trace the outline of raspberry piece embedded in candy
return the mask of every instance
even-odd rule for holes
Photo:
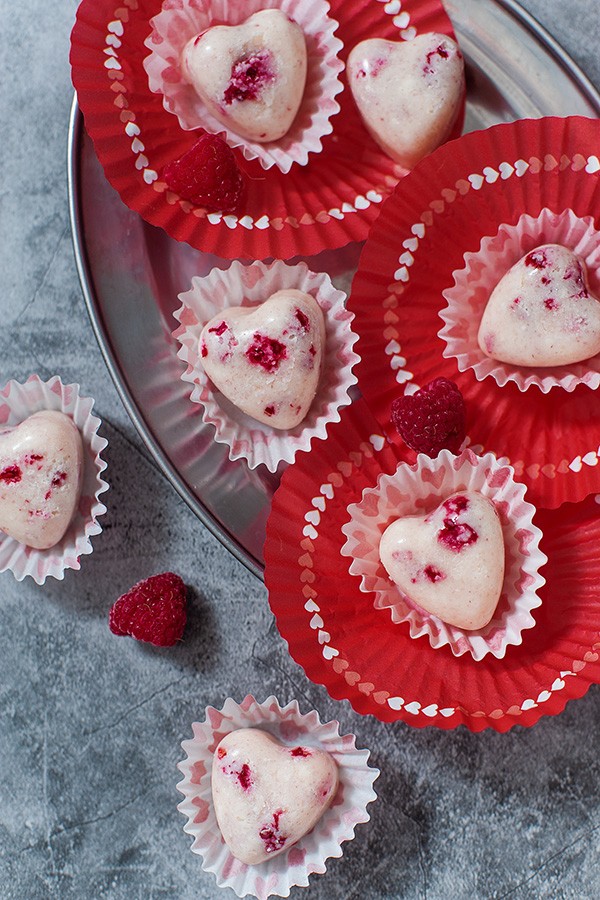
[[[168,187],[182,198],[204,208],[209,211],[220,211],[224,213],[233,213],[238,211],[245,193],[245,180],[238,166],[233,152],[223,139],[216,135],[204,134],[189,151],[177,160],[167,165],[162,174]]]
[[[407,445],[415,451],[425,453],[434,459],[442,449],[447,449],[454,453],[458,453],[466,434],[464,398],[455,383],[443,377],[434,379],[413,395],[406,395],[393,401],[391,411],[392,422]]]
[[[186,622],[186,589],[183,580],[177,575],[171,572],[166,572],[148,578],[136,584],[112,605],[109,615],[109,628],[115,635],[127,636],[159,646],[173,646],[182,636]]]

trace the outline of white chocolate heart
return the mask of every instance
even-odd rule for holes
[[[456,43],[443,34],[428,33],[400,43],[377,38],[365,40],[354,47],[349,56],[347,66],[348,78],[352,93],[366,128],[385,153],[406,168],[412,168],[417,162],[447,139],[458,116],[464,91],[464,63],[462,55]]]
[[[543,367],[579,362],[600,353],[600,301],[590,292],[585,267],[580,259],[568,248],[557,244],[540,245],[522,257],[502,278],[491,293],[480,323],[478,341],[480,348],[485,355],[502,362],[515,365]]]
[[[290,429],[300,423],[306,415],[317,391],[325,343],[325,325],[322,311],[311,295],[293,289],[277,291],[258,307],[232,307],[214,317],[204,327],[200,337],[200,360],[207,375],[216,387],[237,407],[258,421],[277,429]]]
[[[467,630],[480,630],[490,621],[500,598],[504,576],[505,552],[501,525],[493,503],[478,492],[464,491],[450,495],[430,515],[404,517],[390,524],[382,535],[379,551],[381,561],[389,576],[406,596],[425,610],[448,624]]]
[[[250,865],[258,864],[288,849],[314,827],[334,798],[338,785],[338,770],[333,758],[324,751],[305,745],[288,746],[281,744],[269,734],[258,729],[240,729],[227,735],[216,748],[212,769],[212,794],[216,818],[224,839],[235,858]]]
[[[183,76],[192,86],[212,114],[232,131],[249,140],[264,143],[278,140],[289,130],[301,104],[307,74],[307,54],[304,36],[301,27],[279,9],[267,9],[250,16],[244,23],[235,26],[221,25],[211,27],[188,42],[183,50],[181,63]]]
[[[72,520],[80,495],[83,470],[83,451],[80,433],[71,418],[61,412],[40,410],[15,427],[0,432],[0,530],[22,543],[37,549],[48,549],[60,541]]]

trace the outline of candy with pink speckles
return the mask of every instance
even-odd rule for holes
[[[521,366],[549,367],[579,362],[600,354],[600,300],[591,293],[584,263],[569,249],[559,244],[546,244],[529,251],[506,273],[493,290],[484,311],[479,328],[478,343],[484,354],[501,362]]]
[[[381,561],[391,579],[407,597],[423,609],[447,623],[466,630],[478,630],[487,625],[493,615],[500,598],[504,576],[505,556],[502,528],[493,502],[476,491],[462,491],[449,496],[429,515],[404,517],[390,524],[382,535],[379,551]]]
[[[311,295],[290,288],[275,293],[257,307],[232,307],[217,315],[205,325],[200,338],[200,360],[207,375],[218,390],[240,409],[258,421],[277,429],[290,429],[299,424],[305,417],[317,391],[325,345],[325,326],[322,310]]]
[[[15,427],[2,429],[0,433],[0,530],[22,543],[39,550],[49,549],[59,542],[68,528],[77,507],[81,488],[83,469],[83,450],[80,432],[72,419],[62,412],[40,410]]]
[[[232,131],[244,138],[262,143],[279,140],[289,130],[301,104],[307,74],[307,55],[304,35],[300,26],[279,9],[266,9],[253,14],[242,24],[213,26],[191,39],[183,50],[181,64],[184,77],[192,86],[212,114]]]
[[[212,792],[215,814],[223,837],[234,857],[250,865],[258,864],[290,848],[315,826],[334,798],[338,785],[338,770],[333,758],[326,752],[312,746],[280,744],[272,735],[259,729],[238,729],[222,739],[213,757],[212,778]]]
[[[417,162],[448,138],[458,117],[464,92],[464,62],[461,52],[453,40],[443,34],[427,33],[408,41],[394,42],[378,38],[368,39],[355,46],[349,56],[347,66],[348,79],[355,102],[367,129],[386,154],[406,168],[413,168]]]

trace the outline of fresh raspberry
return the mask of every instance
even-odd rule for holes
[[[434,459],[444,447],[457,454],[466,434],[464,397],[455,383],[443,377],[438,377],[413,394],[397,398],[392,402],[391,415],[392,422],[407,445],[415,451],[425,453]]]
[[[245,182],[242,174],[238,167],[233,152],[223,139],[216,135],[204,134],[189,151],[177,160],[167,165],[162,174],[168,187],[182,198],[204,208],[209,211],[220,211],[224,213],[235,213],[239,208],[245,192]]]
[[[186,589],[183,580],[171,571],[147,578],[139,582],[113,604],[109,614],[109,628],[115,635],[127,636],[159,646],[172,646],[181,639],[186,622]]]

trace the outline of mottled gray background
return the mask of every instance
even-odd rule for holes
[[[360,717],[309,682],[288,655],[268,609],[264,588],[201,526],[151,461],[118,399],[87,320],[73,259],[68,218],[65,155],[71,91],[67,49],[76,6],[74,0],[0,0],[3,61],[0,94],[0,311],[0,381],[58,374],[94,395],[108,440],[109,510],[92,556],[61,582],[17,584],[8,572],[0,578],[0,897],[18,900],[45,898],[234,898],[232,891],[220,892],[189,849],[175,787],[181,743],[207,704],[253,692],[261,698],[273,691],[283,702],[296,697],[305,711],[312,707],[356,733],[382,771],[371,822],[311,886],[296,897],[323,898],[594,898],[600,896],[600,783],[598,765],[600,738],[600,692],[596,687],[555,719],[544,719],[533,729],[514,728],[510,734],[422,731]],[[134,580],[163,569],[177,570],[191,587],[190,620],[184,645],[164,652],[112,637],[107,627],[107,608]],[[523,2],[600,87],[599,0],[527,0]]]

